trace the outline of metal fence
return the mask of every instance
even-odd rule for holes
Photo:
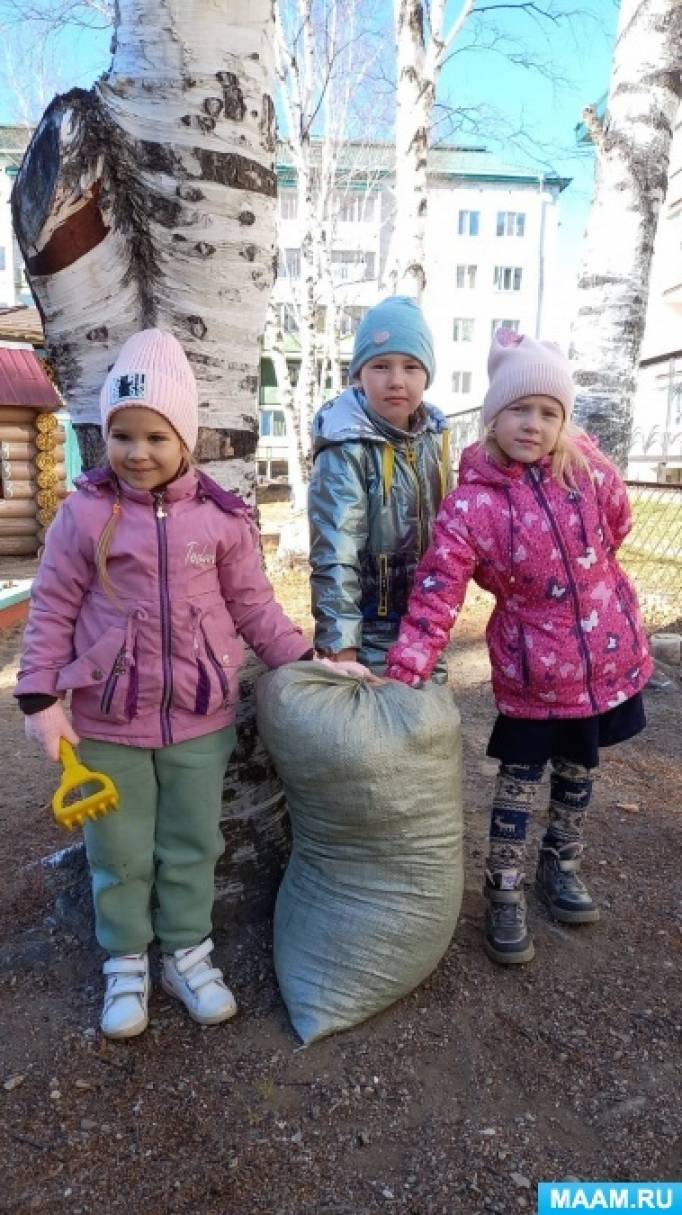
[[[619,559],[636,586],[645,623],[649,629],[659,628],[682,623],[682,486],[651,483],[627,482],[633,515],[633,528],[619,554]]]

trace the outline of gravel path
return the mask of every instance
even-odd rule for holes
[[[467,877],[463,911],[453,942],[437,972],[414,994],[363,1026],[300,1051],[274,983],[267,927],[216,933],[217,953],[237,994],[241,1013],[228,1025],[202,1031],[156,989],[149,1032],[128,1044],[107,1043],[97,1034],[101,960],[92,942],[64,932],[55,922],[34,862],[64,842],[45,810],[52,775],[24,749],[10,697],[19,633],[0,635],[0,769],[3,773],[0,845],[1,996],[0,1141],[4,1169],[0,1210],[11,1212],[243,1215],[365,1215],[382,1211],[410,1215],[534,1211],[536,1182],[564,1177],[661,1180],[682,1174],[680,955],[682,951],[679,860],[681,840],[680,688],[647,696],[650,730],[641,738],[605,754],[590,824],[589,880],[604,910],[600,924],[570,930],[552,923],[529,895],[537,948],[535,963],[506,972],[490,963],[481,950],[481,871],[494,764],[483,757],[492,715],[480,604],[474,603],[457,635],[451,671],[465,725]],[[304,615],[302,582],[291,573],[279,588],[290,609]]]

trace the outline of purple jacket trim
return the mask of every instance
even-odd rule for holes
[[[226,490],[201,470],[197,470],[198,486],[198,496],[204,495],[209,498],[222,510],[227,513],[253,514],[252,508],[238,495]]]
[[[195,705],[195,712],[199,715],[206,715],[208,711],[210,692],[210,682],[206,668],[201,658],[197,657],[198,678]]]

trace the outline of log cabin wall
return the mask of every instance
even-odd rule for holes
[[[65,432],[54,412],[63,405],[33,352],[0,347],[0,556],[36,555],[42,547],[45,532],[66,492]]]

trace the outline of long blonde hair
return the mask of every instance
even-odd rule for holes
[[[563,424],[551,455],[552,476],[564,489],[573,490],[578,488],[577,473],[585,473],[591,482],[593,478],[593,467],[585,450],[593,445],[587,433],[580,427],[569,420]],[[493,422],[487,429],[481,444],[493,457],[495,461],[503,465],[510,462],[495,438]]]

